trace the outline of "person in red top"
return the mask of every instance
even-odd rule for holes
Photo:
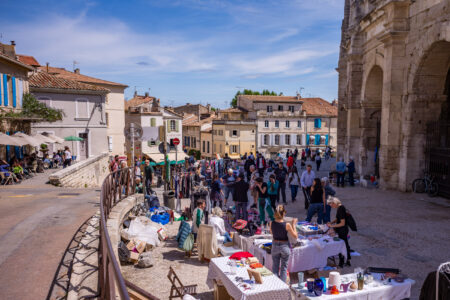
[[[289,170],[293,167],[291,166],[294,166],[294,159],[293,154],[291,154],[288,159],[286,164]]]

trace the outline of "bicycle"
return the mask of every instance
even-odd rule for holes
[[[425,192],[431,197],[437,196],[439,189],[438,183],[434,181],[434,176],[425,173],[424,178],[420,178],[416,179],[412,182],[412,188],[415,193],[425,193]]]

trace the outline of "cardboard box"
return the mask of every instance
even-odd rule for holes
[[[142,241],[136,241],[136,246],[135,246],[137,251],[140,253],[144,252],[144,251],[146,247],[146,242]]]
[[[127,245],[127,249],[131,251],[136,247],[136,241],[134,240],[130,240],[130,241]]]
[[[139,253],[138,253],[131,251],[130,253],[130,257],[129,261],[135,263],[137,263],[139,258]]]

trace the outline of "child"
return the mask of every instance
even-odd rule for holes
[[[205,215],[204,214],[205,204],[205,200],[200,198],[197,202],[197,207],[194,209],[193,214],[192,229],[192,233],[194,234],[194,238],[196,241],[198,231],[201,224],[204,224]]]

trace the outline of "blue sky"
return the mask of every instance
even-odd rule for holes
[[[3,44],[15,39],[17,53],[32,55],[43,65],[48,61],[50,65],[73,70],[73,60],[78,62],[81,73],[130,85],[124,94],[130,99],[135,89],[142,94],[150,89],[150,94],[160,98],[164,105],[180,105],[186,103],[210,103],[214,106],[221,107],[227,106],[237,90],[245,88],[256,90],[267,89],[293,96],[301,87],[303,96],[321,97],[330,101],[337,97],[337,75],[336,69],[339,52],[340,28],[343,15],[343,0],[279,0],[270,1],[210,0],[75,1],[20,1],[2,0],[0,4],[0,33]]]

